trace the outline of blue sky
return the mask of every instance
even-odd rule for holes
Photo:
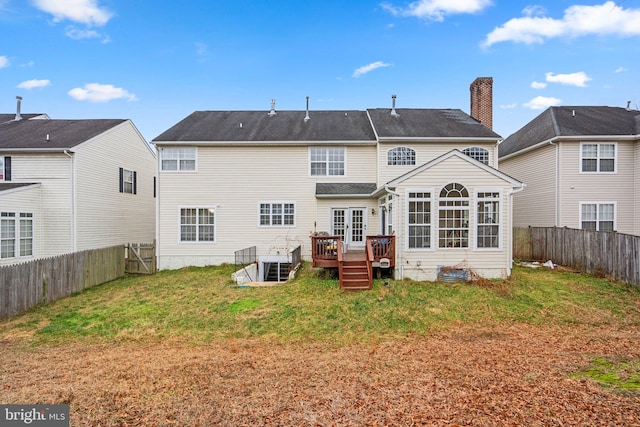
[[[310,110],[377,108],[391,106],[391,94],[397,94],[397,108],[458,108],[469,113],[469,84],[478,76],[494,77],[494,130],[506,138],[550,105],[602,105],[626,107],[628,100],[635,109],[640,105],[640,0],[601,1],[575,0],[419,0],[353,1],[215,0],[201,1],[149,0],[0,0],[0,112],[11,113],[16,109],[15,95],[23,96],[22,112],[48,113],[54,119],[99,118],[130,118],[149,141],[195,110],[269,110],[273,98],[278,110],[305,110],[306,95],[310,97]]]

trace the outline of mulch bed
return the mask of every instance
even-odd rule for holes
[[[521,325],[500,325],[454,328],[424,336],[398,338],[392,341],[344,346],[318,342],[299,344],[276,344],[262,339],[221,341],[197,345],[173,341],[103,344],[74,343],[69,345],[29,348],[23,339],[0,338],[0,403],[70,403],[72,426],[290,426],[640,426],[640,394],[610,391],[587,379],[569,379],[569,374],[585,368],[594,357],[632,358],[640,356],[640,332],[634,329],[616,330],[604,327],[552,328]]]

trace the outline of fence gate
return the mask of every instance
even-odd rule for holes
[[[154,274],[156,271],[156,260],[155,251],[156,243],[154,239],[153,243],[130,243],[125,246],[125,258],[126,262],[125,264],[126,272],[137,274]]]

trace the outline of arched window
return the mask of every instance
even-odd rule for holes
[[[476,160],[485,164],[488,164],[489,160],[489,151],[483,148],[479,147],[470,147],[463,150],[464,154],[475,159]]]
[[[416,161],[415,150],[408,147],[397,147],[388,151],[387,156],[387,165],[415,165]]]
[[[469,195],[467,189],[462,185],[458,183],[450,183],[441,190],[439,197],[439,248],[467,248],[469,245]]]

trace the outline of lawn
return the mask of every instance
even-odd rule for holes
[[[0,348],[2,403],[70,403],[72,425],[521,425],[640,425],[640,290],[635,287],[569,271],[516,267],[510,280],[452,284],[377,280],[371,292],[341,292],[336,281],[304,264],[296,279],[278,287],[237,287],[231,280],[231,265],[160,272],[152,276],[128,276],[0,322]]]

